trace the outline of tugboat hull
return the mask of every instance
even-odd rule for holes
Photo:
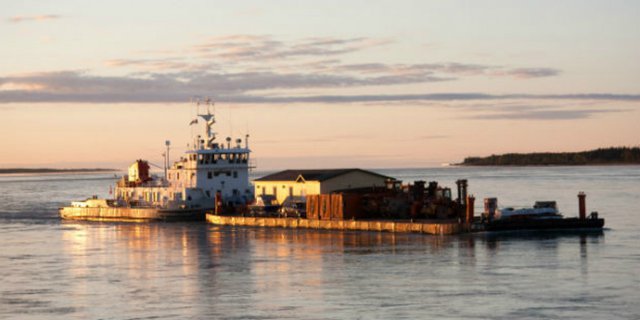
[[[153,208],[139,208],[117,207],[65,207],[59,209],[60,217],[64,219],[99,221],[125,221],[136,222],[159,221],[205,221],[205,210],[201,209],[178,209],[174,210]]]

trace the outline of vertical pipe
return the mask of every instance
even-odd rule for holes
[[[586,195],[584,192],[580,192],[578,195],[579,203],[579,218],[582,220],[586,219],[586,200],[585,202]]]
[[[221,192],[217,191],[215,195],[215,206],[214,211],[216,215],[218,215],[222,213],[222,196]]]
[[[470,224],[473,222],[474,216],[474,201],[475,199],[473,195],[469,195],[466,199],[466,223]]]

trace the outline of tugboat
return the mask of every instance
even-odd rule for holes
[[[497,210],[497,198],[489,198],[485,199],[485,210],[482,216],[482,222],[476,226],[476,231],[502,231],[533,230],[588,229],[601,230],[604,225],[604,219],[598,217],[598,212],[592,212],[587,218],[585,201],[586,195],[582,192],[578,193],[579,203],[579,217],[564,218],[559,212],[555,201],[539,201],[531,208],[518,209],[508,208]]]
[[[241,139],[236,139],[233,146],[230,137],[226,137],[226,144],[216,142],[216,134],[213,130],[213,126],[216,122],[211,110],[213,102],[208,98],[203,101],[196,101],[197,117],[189,125],[199,125],[198,120],[204,121],[204,132],[195,136],[192,147],[169,167],[169,151],[170,141],[166,142],[167,150],[165,154],[164,177],[151,176],[149,162],[144,160],[138,160],[129,167],[128,174],[122,177],[116,184],[113,199],[99,199],[95,196],[84,201],[73,201],[71,206],[60,208],[59,213],[62,219],[137,221],[159,220],[163,221],[186,220],[205,220],[205,212],[224,206],[232,207],[245,205],[253,199],[253,190],[249,181],[250,162],[249,135],[245,135],[244,146]],[[201,102],[206,106],[206,113],[200,113]]]

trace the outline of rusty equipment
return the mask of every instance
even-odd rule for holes
[[[466,217],[465,222],[469,224],[473,222],[474,218],[474,204],[475,198],[473,195],[469,195],[466,199]]]
[[[582,220],[586,219],[586,194],[583,192],[579,192],[578,196],[579,202],[579,218]]]

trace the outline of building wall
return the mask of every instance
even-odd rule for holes
[[[295,182],[297,181],[254,181],[254,192],[256,197],[263,194],[270,195],[274,195],[274,186],[277,191],[275,195],[280,205],[290,194],[290,187],[294,196],[310,195],[319,194],[327,194],[337,190],[366,187],[381,186],[385,186],[385,178],[377,175],[371,174],[365,172],[355,171],[321,182],[317,181]]]
[[[290,187],[292,190],[293,196],[300,196],[320,193],[320,182],[316,181],[297,182],[293,181],[254,181],[255,187],[254,191],[256,197],[263,194],[263,187],[264,189],[264,194],[269,195],[274,195],[274,187],[277,189],[276,196],[279,203],[282,204],[285,199],[290,195]]]
[[[320,190],[322,194],[327,194],[337,190],[377,186],[379,187],[385,185],[385,178],[377,175],[359,171],[355,171],[323,181]]]

